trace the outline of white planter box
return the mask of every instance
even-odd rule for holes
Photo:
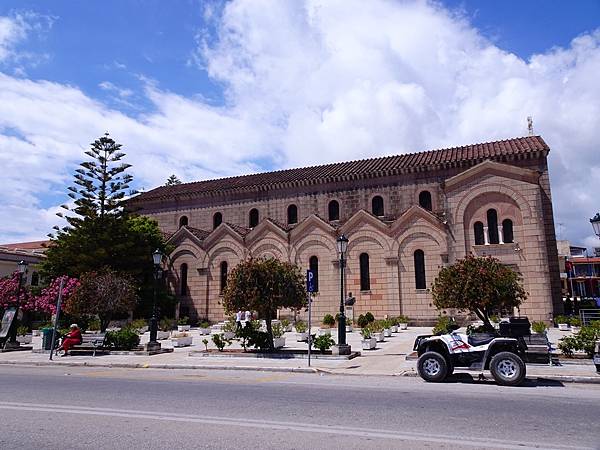
[[[192,344],[192,336],[186,336],[188,337],[171,338],[172,344],[173,342],[173,347],[180,347],[191,346]]]
[[[39,330],[32,330],[32,335],[35,336],[39,336],[41,335],[41,331]]]
[[[378,341],[376,342],[384,342],[384,333],[382,332],[380,333],[373,333],[374,338]]]
[[[164,340],[169,338],[170,336],[170,332],[166,331],[162,331],[158,330],[157,333],[157,340]]]
[[[292,324],[288,324],[288,325],[289,326],[285,327],[284,331],[287,332],[291,332],[292,330]]]
[[[137,329],[138,334],[143,334],[147,332],[148,330],[148,326],[145,326]],[[96,331],[99,332],[99,330]]]
[[[279,338],[275,338],[273,339],[273,343],[275,348],[281,348],[285,346],[285,337],[281,337]]]
[[[297,342],[307,342],[308,340],[308,332],[305,332],[301,333],[297,333]]]
[[[32,335],[30,334],[26,335],[21,335],[16,337],[17,342],[21,343],[22,344],[30,344],[32,341]]]
[[[375,338],[372,338],[368,339],[363,339],[361,342],[363,351],[364,350],[368,350],[375,349],[376,347],[377,340]]]
[[[223,338],[227,340],[230,340],[235,338],[235,332],[227,331],[223,333]]]
[[[398,331],[398,327],[397,325],[393,325],[392,327],[391,325],[391,329],[392,333],[397,333]]]
[[[209,335],[211,331],[211,328],[198,328],[200,335]]]
[[[569,331],[569,324],[563,323],[559,323],[558,326],[559,331]]]
[[[319,328],[319,336],[327,335],[331,335],[331,329],[329,328]]]
[[[401,330],[406,330],[408,328],[408,324],[406,323],[401,323],[398,326],[400,331]]]
[[[189,331],[191,327],[190,325],[178,325],[177,328],[179,332],[182,332]]]
[[[391,329],[384,329],[384,331],[383,332],[385,337],[391,337],[392,331],[391,333]]]
[[[346,325],[346,332],[352,332],[353,330],[353,329],[352,325]]]
[[[579,333],[581,328],[577,326],[571,326],[571,330],[572,334],[577,334]]]

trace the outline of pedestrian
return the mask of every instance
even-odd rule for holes
[[[248,310],[246,310],[245,313],[245,319],[248,324],[249,321],[250,323],[252,319],[252,315],[250,311]]]
[[[242,328],[242,322],[241,324],[242,318],[242,312],[243,311],[239,310],[238,311],[236,314],[236,327],[237,331],[240,331]]]
[[[63,339],[61,346],[58,350],[65,350],[62,356],[66,356],[70,348],[76,345],[81,344],[82,340],[82,335],[80,330],[77,324],[72,324],[70,327],[70,331]]]

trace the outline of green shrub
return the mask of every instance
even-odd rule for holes
[[[399,323],[404,323],[408,324],[410,320],[411,319],[407,316],[401,315],[397,317],[398,324]]]
[[[298,333],[305,333],[307,330],[307,325],[304,321],[300,320],[298,320],[295,324],[295,328]]]
[[[199,327],[202,328],[208,328],[210,327],[210,323],[207,321],[203,321],[199,323]]]
[[[227,345],[231,345],[231,340],[225,339],[224,340],[223,334],[216,334],[212,335],[212,340],[215,345],[220,352],[222,352]]]
[[[208,351],[208,347],[207,347],[209,342],[206,338],[202,340],[202,342],[205,346],[205,351],[209,352]]]
[[[569,320],[569,325],[572,327],[580,327],[582,323],[581,322],[580,318],[576,317],[571,317]]]
[[[357,325],[361,328],[365,328],[368,326],[369,322],[365,315],[361,314],[358,318],[357,321]]]
[[[471,324],[467,326],[466,331],[467,335],[475,334],[480,333],[485,333],[488,331],[484,325],[476,326]]]
[[[159,325],[159,329],[162,331],[166,332],[171,331],[174,327],[174,323],[175,323],[174,319],[165,318],[160,320]]]
[[[333,339],[330,335],[326,334],[325,334],[314,339],[313,343],[313,347],[321,351],[321,353],[325,353],[326,350],[330,349],[333,344],[335,343]]]
[[[144,319],[137,319],[132,321],[129,325],[129,327],[138,331],[139,332],[143,329],[148,326],[148,322]],[[92,328],[92,322],[90,322],[89,330],[90,329],[94,329],[92,330],[100,329],[99,326],[100,322],[98,321],[97,320],[98,326],[98,328]]]
[[[369,324],[369,328],[375,333],[381,333],[384,329],[384,322],[381,320],[376,320],[378,321],[373,321],[373,322]]]
[[[457,328],[458,326],[454,319],[448,316],[439,316],[437,320],[436,324],[432,330],[432,334],[446,334],[451,332]]]
[[[188,325],[189,323],[189,317],[187,316],[183,316],[182,318],[181,316],[177,322],[178,325],[183,326]]]
[[[277,323],[273,323],[275,324],[272,324],[272,332],[273,338],[278,338],[282,337],[285,331],[282,325]]]
[[[365,317],[368,322],[368,323],[372,323],[376,320],[371,312],[367,312],[365,315]]]
[[[556,316],[554,320],[557,325],[560,324],[569,324],[570,322],[570,317],[562,315],[558,315],[560,316]]]
[[[267,332],[255,330],[251,335],[247,344],[257,349],[264,351],[271,349],[271,341],[269,336]]]
[[[547,325],[542,321],[534,321],[531,325],[531,329],[536,333],[537,333],[541,334],[545,332],[547,328]]]
[[[285,331],[289,326],[290,324],[290,321],[287,319],[282,319],[281,322],[281,324]]]
[[[586,353],[588,357],[592,357],[594,352],[595,342],[600,339],[600,321],[593,321],[588,326],[583,326],[578,334],[572,336],[568,336],[561,339],[558,345],[558,347],[565,356],[572,356],[575,351],[581,351]]]
[[[372,333],[368,326],[366,326],[361,329],[361,335],[366,341],[366,339],[370,339],[372,337]]]
[[[29,333],[29,328],[26,326],[19,326],[17,329],[17,335],[19,336],[23,336]]]
[[[106,333],[105,342],[106,346],[117,349],[127,350],[131,350],[139,345],[140,340],[139,336],[137,332],[131,328],[124,328],[118,331],[110,331]]]
[[[227,322],[223,325],[222,330],[226,332],[235,332],[237,328],[237,325],[234,318],[229,318]]]
[[[322,322],[323,325],[329,327],[334,326],[336,321],[335,322],[335,318],[330,314],[326,314],[323,319]]]

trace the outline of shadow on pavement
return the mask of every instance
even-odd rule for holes
[[[488,375],[483,378],[475,377],[467,373],[456,373],[446,379],[445,382],[448,383],[476,384],[481,385],[491,385],[496,386],[498,385],[492,377]],[[564,387],[564,383],[559,381],[539,378],[533,379],[526,378],[524,382],[515,388],[549,387]]]

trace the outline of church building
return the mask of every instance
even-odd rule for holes
[[[130,207],[156,220],[175,248],[169,257],[170,282],[180,301],[180,314],[212,321],[222,320],[225,316],[220,300],[229,271],[247,257],[271,257],[296,263],[303,269],[313,268],[318,275],[313,311],[316,321],[339,310],[340,273],[336,244],[337,237],[343,234],[349,239],[346,269],[347,289],[355,298],[354,317],[371,310],[375,317],[406,315],[416,324],[431,324],[439,314],[433,305],[430,287],[440,269],[469,254],[494,256],[520,272],[529,296],[519,311],[533,320],[549,320],[562,309],[560,280],[547,159],[550,149],[540,136],[530,136],[499,141],[417,153],[360,160],[159,187],[139,195],[129,202]]]

